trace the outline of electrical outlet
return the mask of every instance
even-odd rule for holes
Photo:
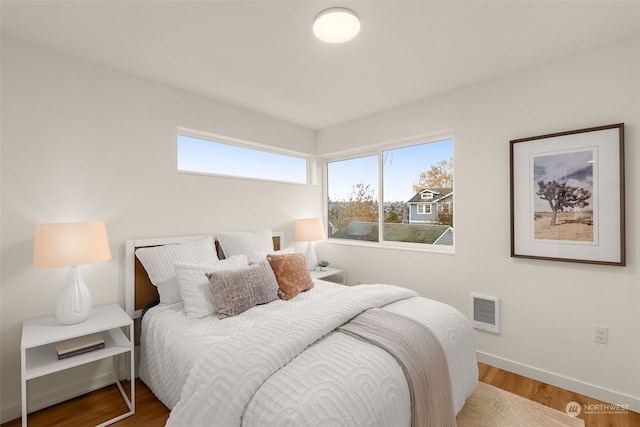
[[[606,327],[598,326],[594,326],[594,342],[600,343],[603,344],[608,344],[608,328]]]

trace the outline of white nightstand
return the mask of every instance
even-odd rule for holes
[[[114,381],[117,385],[130,411],[103,423],[99,426],[106,426],[134,414],[135,410],[134,342],[133,337],[133,321],[117,303],[93,308],[86,321],[72,325],[61,325],[53,315],[30,320],[23,322],[21,348],[22,425],[27,427],[27,381],[39,377],[63,370],[110,357],[114,358]],[[57,342],[99,332],[105,342],[105,348],[62,359],[58,359],[55,346]],[[130,368],[130,399],[118,379],[117,355],[129,353],[128,367]],[[122,327],[127,327],[128,338],[123,331]]]
[[[326,267],[324,271],[317,269],[309,272],[313,279],[326,279],[333,276],[341,276],[341,282],[344,286],[346,283],[345,271],[341,269]]]

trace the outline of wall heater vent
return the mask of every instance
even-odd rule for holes
[[[500,320],[500,299],[492,297],[471,294],[471,304],[472,322],[474,328],[494,333],[500,333],[501,329]]]

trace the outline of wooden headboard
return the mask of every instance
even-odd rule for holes
[[[159,300],[159,295],[156,287],[152,284],[146,271],[141,263],[135,255],[136,249],[144,247],[151,247],[172,244],[181,243],[207,237],[204,235],[197,235],[195,236],[188,236],[161,238],[127,240],[125,254],[125,307],[128,314],[132,319],[141,317],[142,310],[150,304]],[[280,250],[284,232],[273,232],[273,242],[275,250]],[[218,241],[215,239],[216,251],[219,257],[221,256]]]

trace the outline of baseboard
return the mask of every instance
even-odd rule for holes
[[[28,414],[65,401],[108,386],[114,384],[114,376],[113,372],[106,372],[99,375],[66,384],[62,386],[50,389],[45,392],[38,394],[29,394],[28,399]],[[21,402],[19,401],[0,408],[0,423],[4,423],[21,417]],[[126,378],[127,372],[122,365],[119,370],[119,378]]]
[[[477,360],[482,363],[492,366],[539,381],[577,393],[615,405],[628,405],[629,409],[635,412],[640,412],[640,398],[628,395],[580,381],[551,372],[543,370],[479,351],[477,351]]]

